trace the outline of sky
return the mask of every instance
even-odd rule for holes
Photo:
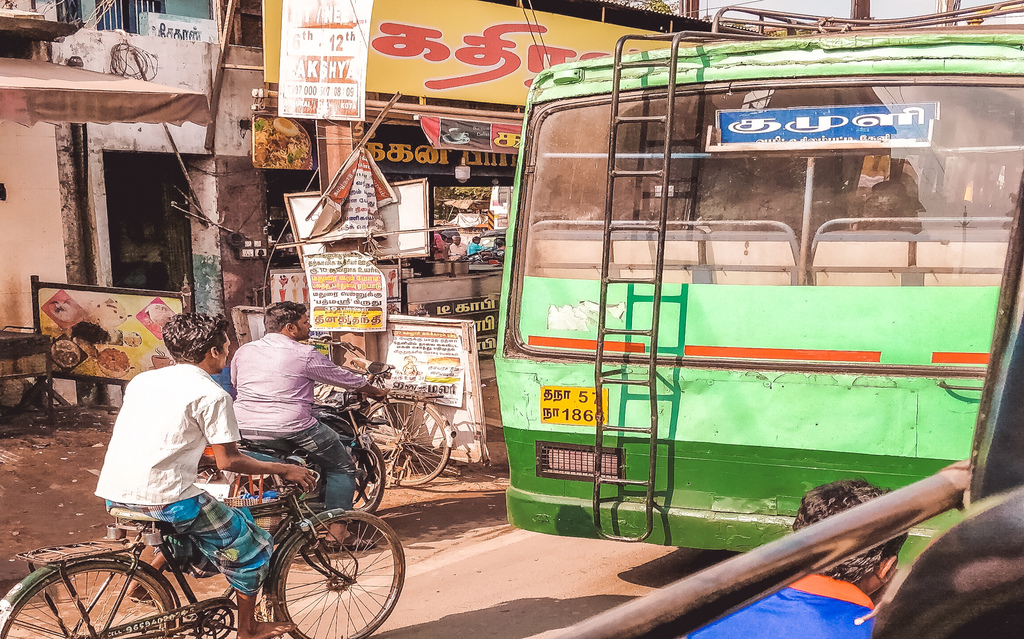
[[[751,8],[770,9],[789,12],[846,17],[850,16],[851,0],[700,0],[701,15],[709,14],[713,15],[719,8],[726,6],[747,6]],[[872,18],[889,18],[930,13],[934,13],[938,4],[937,0],[871,0]],[[961,9],[990,3],[996,0],[962,0]]]

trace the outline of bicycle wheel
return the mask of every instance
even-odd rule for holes
[[[77,600],[53,565],[41,568],[13,588],[3,600],[10,605],[10,615],[0,630],[0,639],[26,639],[80,637],[91,636],[78,605],[79,601],[88,613],[90,625],[99,633],[104,630],[133,623],[175,608],[177,601],[166,581],[143,570],[131,571],[127,563],[103,559],[72,564],[66,568],[67,576]],[[0,611],[6,606],[0,602]]]
[[[343,523],[356,541],[351,547],[329,550],[324,542],[318,539],[312,548],[307,533],[296,533],[286,539],[279,552],[275,554],[268,583],[273,589],[282,621],[295,623],[297,628],[289,633],[298,639],[356,639],[367,636],[380,627],[391,613],[404,586],[405,570],[404,552],[395,532],[378,517],[358,511],[349,511],[337,516],[326,518],[317,523],[316,532],[323,535],[331,524]]]
[[[359,446],[352,449],[353,456],[357,471],[356,484],[354,499],[354,509],[364,512],[375,513],[383,498],[385,486],[385,462],[381,451],[375,443],[371,442],[369,447]]]
[[[449,460],[451,452],[447,437],[448,421],[436,408],[421,401],[395,398],[370,406],[366,415],[370,419],[383,417],[387,421],[388,427],[377,426],[371,423],[372,433],[383,453],[387,469],[395,484],[412,486],[426,483],[440,475]]]

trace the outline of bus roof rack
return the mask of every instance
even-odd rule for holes
[[[890,19],[852,19],[791,13],[738,6],[727,6],[718,11],[712,21],[712,33],[732,32],[736,29],[750,29],[763,36],[773,32],[785,31],[787,35],[837,33],[930,27],[948,27],[960,24],[975,26],[990,18],[1013,14],[1024,14],[1024,3],[1018,0],[1011,2],[1000,2],[946,12]]]

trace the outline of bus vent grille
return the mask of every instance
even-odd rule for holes
[[[549,478],[566,479],[577,478],[583,480],[593,480],[594,458],[593,447],[580,445],[537,441],[536,445],[537,449],[537,471],[539,476]],[[604,448],[602,452],[601,469],[602,476],[606,478],[623,478],[622,450],[617,448]]]

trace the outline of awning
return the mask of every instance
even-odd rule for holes
[[[207,97],[202,93],[40,61],[8,58],[0,58],[0,119],[31,125],[37,122],[111,123],[115,122],[183,124],[187,120],[203,126],[211,122]]]

